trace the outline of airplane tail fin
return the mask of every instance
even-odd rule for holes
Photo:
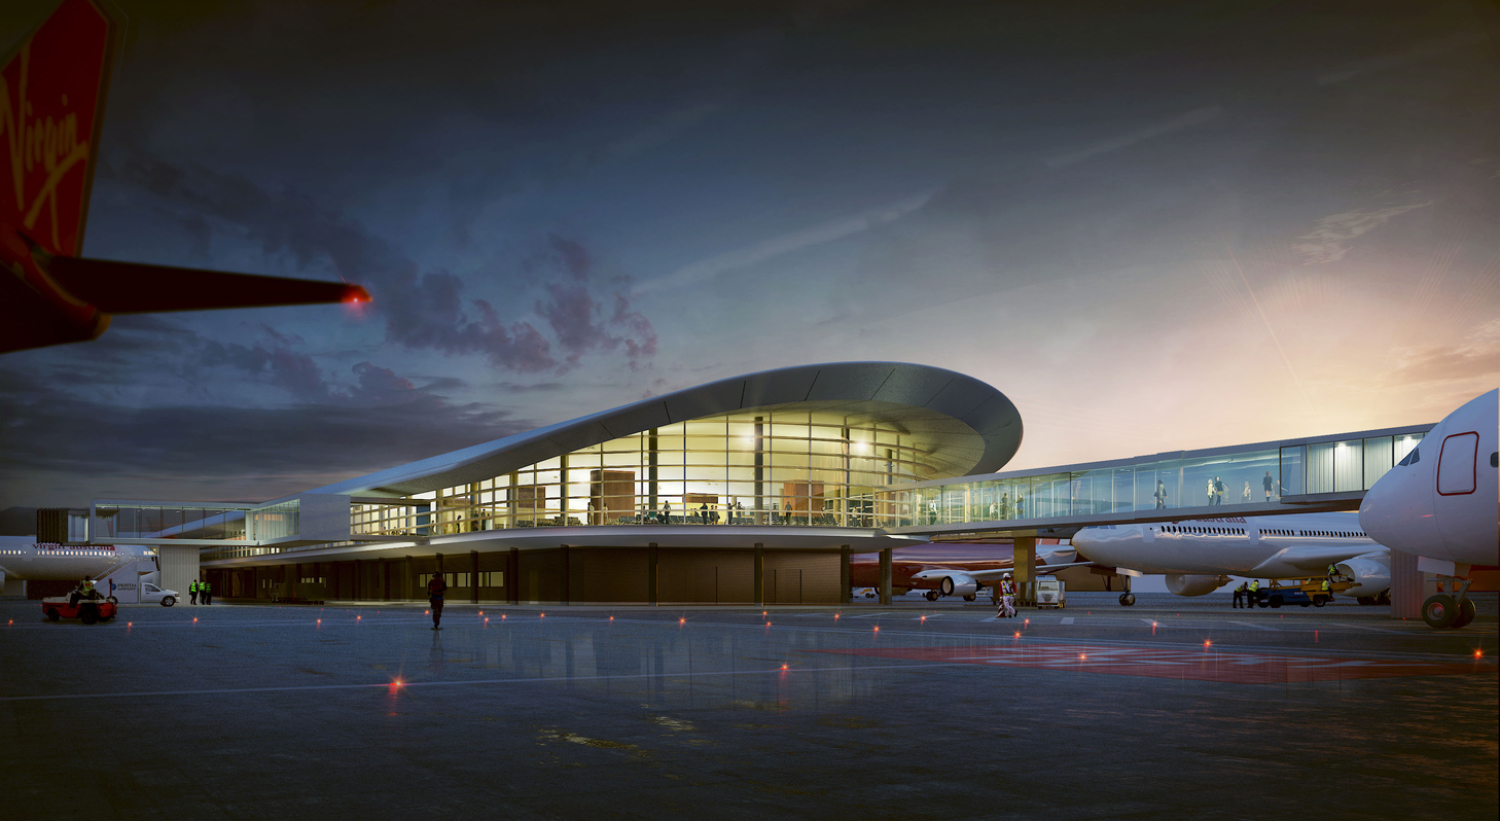
[[[4,147],[6,162],[0,162],[0,224],[14,226],[53,255],[76,255],[81,249],[110,73],[124,25],[95,0],[64,0],[38,28],[20,42],[0,69],[0,146]]]
[[[48,269],[53,279],[70,293],[109,314],[126,314],[330,303],[334,302],[361,303],[371,300],[364,288],[340,282],[319,281],[59,256],[49,260]]]

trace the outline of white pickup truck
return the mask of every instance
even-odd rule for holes
[[[176,603],[180,595],[176,590],[163,589],[152,583],[144,581],[140,583],[139,602],[144,603],[158,602],[165,607],[171,607]]]

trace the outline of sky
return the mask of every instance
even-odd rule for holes
[[[261,501],[712,380],[779,367],[832,361],[895,360],[955,369],[994,385],[1019,407],[1026,431],[1010,470],[1433,421],[1500,381],[1500,11],[1487,2],[1272,2],[1036,3],[771,2],[483,3],[115,0],[130,24],[108,105],[83,254],[91,257],[362,283],[374,304],[117,317],[101,340],[0,356],[0,507],[85,506],[94,498]],[[0,42],[12,42],[49,13],[52,2],[17,0],[0,7]]]

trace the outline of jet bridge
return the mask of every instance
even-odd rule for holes
[[[973,534],[1068,538],[1082,527],[1192,519],[1356,510],[1366,491],[1435,426],[1430,424],[1160,454],[1108,461],[961,477],[887,487],[876,493],[877,526],[892,534],[932,537]]]

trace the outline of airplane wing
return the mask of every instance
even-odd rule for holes
[[[1384,551],[1382,547],[1365,543],[1352,545],[1293,545],[1283,549],[1259,565],[1247,575],[1275,575],[1280,568],[1288,567],[1315,574],[1325,571],[1328,565],[1371,553]]]
[[[1005,575],[1014,575],[1014,568],[1002,568],[1000,569],[973,571],[959,571],[979,582],[987,582],[999,580]],[[1033,569],[1038,573],[1048,573],[1071,567],[1090,566],[1095,563],[1086,561],[1061,564],[1039,565]]]
[[[71,294],[109,314],[123,314],[369,301],[369,295],[362,287],[339,282],[319,281],[70,257],[53,257],[48,266],[50,275]]]

